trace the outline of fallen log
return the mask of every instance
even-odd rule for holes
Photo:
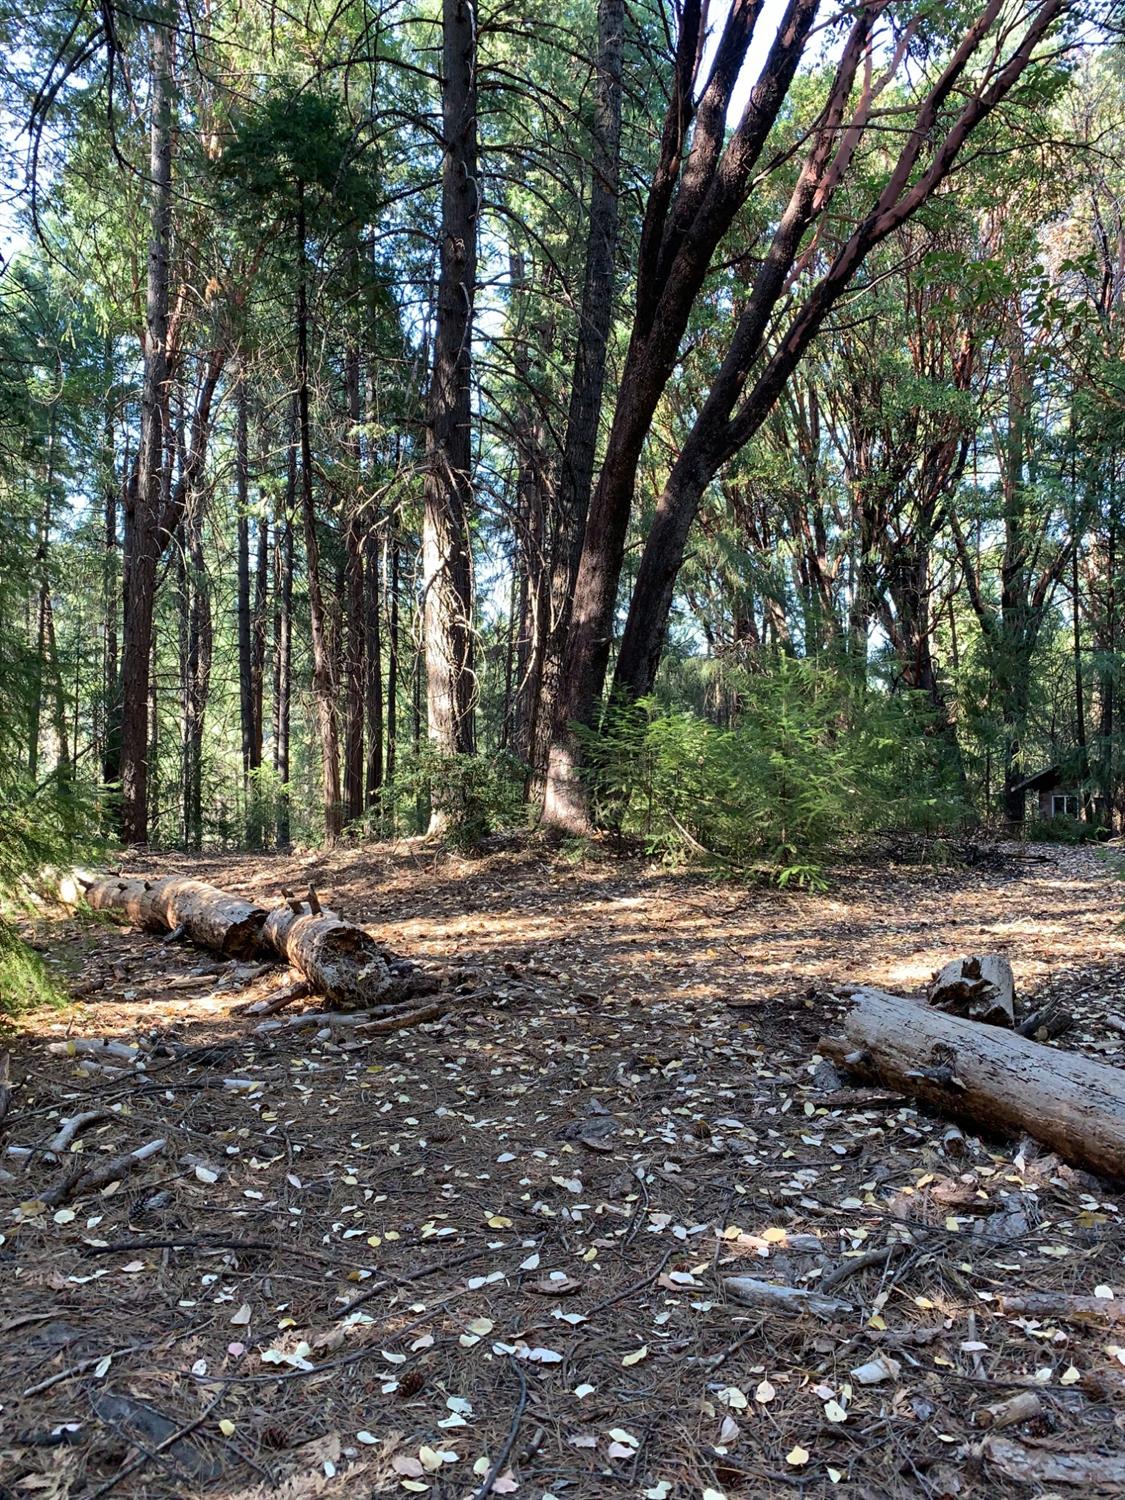
[[[181,932],[195,943],[234,958],[248,958],[256,952],[267,911],[208,884],[190,878],[166,877],[156,881],[118,876],[97,880],[85,891],[88,906],[152,932]]]
[[[154,907],[169,930],[182,929],[193,942],[237,959],[251,958],[257,951],[267,914],[265,908],[231,895],[211,885],[189,878],[172,878],[160,883],[159,893],[154,899]]]
[[[396,995],[401,980],[391,973],[387,952],[363,930],[327,910],[303,911],[301,902],[294,900],[269,912],[262,931],[262,941],[306,978],[313,988],[343,1009],[368,1008],[378,1001]]]
[[[843,1018],[843,1037],[824,1037],[819,1044],[821,1054],[862,1074],[907,1091],[939,1113],[970,1121],[976,1126],[1012,1134],[1026,1132],[1070,1162],[1112,1178],[1125,1178],[1125,1071],[1056,1049],[1046,1064],[1042,1045],[1007,1032],[949,1015],[913,1001],[872,989],[856,991]]]
[[[162,916],[156,912],[154,904],[161,882],[151,882],[141,878],[111,876],[95,880],[86,890],[85,897],[87,904],[92,910],[104,912],[118,920],[138,926],[145,930],[159,932],[166,928]]]
[[[942,968],[930,985],[927,995],[929,1004],[937,1009],[971,1019],[1008,1027],[1013,1026],[1015,992],[1013,971],[1008,960],[1000,955],[976,955],[951,961]]]

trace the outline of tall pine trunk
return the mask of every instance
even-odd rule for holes
[[[438,287],[432,376],[428,408],[423,530],[423,605],[429,738],[443,756],[472,752],[475,748],[471,546],[469,528],[472,505],[471,359],[478,231],[476,31],[474,11],[468,0],[443,0],[442,103],[444,144],[440,275]],[[441,832],[447,821],[447,811],[435,802],[430,831]]]
[[[235,384],[236,436],[237,589],[237,625],[243,806],[245,814],[245,837],[250,847],[254,844],[255,822],[251,809],[253,794],[251,786],[254,740],[252,621],[250,555],[248,419],[248,403],[244,371],[240,363]]]
[[[296,503],[297,477],[297,416],[295,400],[290,419],[287,486],[283,508],[275,523],[274,691],[273,766],[277,788],[276,821],[276,842],[280,848],[288,848],[291,839],[289,778],[292,681],[292,606],[294,555],[293,516]]]
[[[305,200],[303,183],[299,188],[296,240],[298,268],[297,343],[298,381],[298,422],[300,450],[301,497],[306,558],[313,664],[313,684],[321,746],[324,824],[326,841],[331,844],[338,839],[342,826],[338,731],[335,697],[336,682],[321,577],[319,540],[317,535],[313,480],[309,392],[308,307]]]
[[[140,448],[128,530],[129,544],[124,581],[124,622],[122,648],[121,833],[125,844],[147,843],[149,818],[149,700],[160,517],[163,490],[168,367],[167,350],[172,211],[172,78],[170,29],[158,23],[152,32],[152,89],[149,172],[151,201],[147,277]]]
[[[366,611],[363,525],[359,498],[361,448],[358,430],[361,414],[361,375],[358,349],[349,347],[345,359],[345,382],[348,431],[344,442],[349,461],[351,492],[346,505],[344,591],[345,632],[344,655],[345,705],[344,791],[346,820],[350,823],[360,820],[364,809],[365,766],[364,750],[366,665]]]

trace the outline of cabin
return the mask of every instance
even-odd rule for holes
[[[1014,794],[1026,796],[1030,792],[1037,797],[1037,818],[1043,821],[1062,816],[1076,819],[1081,818],[1084,802],[1098,822],[1104,818],[1104,799],[1091,797],[1088,791],[1084,796],[1082,788],[1062,764],[1053,764],[1027,777],[1013,788]]]

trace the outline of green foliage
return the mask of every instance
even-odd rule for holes
[[[769,673],[743,679],[738,715],[729,729],[691,712],[662,710],[653,699],[613,713],[602,737],[588,739],[593,791],[600,816],[624,831],[641,835],[652,852],[677,860],[702,855],[764,871],[781,884],[817,884],[824,861],[858,835],[888,826],[932,831],[958,821],[962,811],[945,749],[920,703],[908,695],[859,694],[846,677],[801,660],[781,658]]]
[[[396,791],[445,816],[445,839],[455,847],[472,848],[491,832],[528,826],[528,810],[525,800],[527,768],[517,757],[503,750],[486,754],[444,756],[428,742],[402,761]]]
[[[0,1013],[12,1017],[41,1005],[64,1006],[68,998],[37,954],[21,940],[11,925],[0,920]]]
[[[1106,837],[1106,830],[1097,823],[1089,822],[1067,815],[1059,814],[1051,818],[1032,822],[1028,831],[1031,838],[1040,841],[1064,844],[1079,844],[1089,842],[1097,842]]]

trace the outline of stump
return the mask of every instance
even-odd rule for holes
[[[977,955],[955,960],[944,966],[931,983],[927,997],[930,1005],[938,1009],[971,1019],[1009,1027],[1014,1026],[1014,977],[1009,961],[1000,955]]]

